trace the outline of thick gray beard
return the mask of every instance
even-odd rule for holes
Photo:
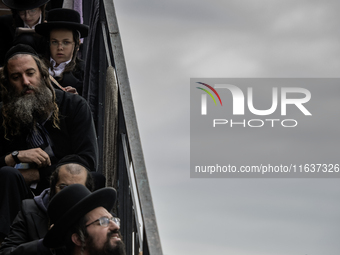
[[[38,87],[29,86],[19,95],[12,93],[12,100],[7,106],[9,110],[9,115],[15,120],[22,124],[20,128],[23,128],[35,126],[36,122],[46,120],[51,113],[54,107],[54,104],[52,100],[53,96],[51,91],[47,87],[44,83],[44,80],[41,80]],[[34,93],[25,95],[25,92],[28,88],[34,90]]]

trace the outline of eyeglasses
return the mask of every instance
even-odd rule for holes
[[[70,185],[64,184],[60,184],[55,186],[55,187],[59,188],[61,190]]]
[[[87,227],[92,224],[98,221],[101,226],[106,227],[109,225],[110,221],[112,221],[117,225],[118,225],[119,228],[120,226],[120,219],[116,217],[112,217],[110,218],[106,216],[104,216],[94,221],[89,224],[88,224],[84,227]]]
[[[74,42],[64,41],[61,42],[54,40],[50,42],[50,46],[55,47],[59,47],[59,45],[60,43],[62,47],[65,48],[69,47],[74,44]]]
[[[24,16],[27,12],[27,15],[32,16],[36,14],[39,9],[40,8],[34,8],[36,9],[26,10],[20,11],[18,12],[20,16]]]

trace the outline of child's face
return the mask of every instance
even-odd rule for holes
[[[50,33],[50,53],[52,58],[56,61],[57,65],[58,65],[63,62],[65,62],[71,59],[73,55],[75,44],[72,31],[67,29],[53,29]]]
[[[35,8],[35,9],[20,11],[18,12],[21,19],[30,27],[31,27],[37,24],[40,18],[41,13],[41,9],[39,8]]]

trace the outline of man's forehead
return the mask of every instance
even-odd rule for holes
[[[32,55],[26,54],[17,54],[9,59],[8,62],[8,68],[9,74],[20,70],[20,71],[24,71],[28,69],[33,69],[37,70],[38,68],[38,67]]]
[[[103,216],[111,216],[111,214],[103,207],[97,207],[86,214],[87,219],[93,220],[91,219],[97,219]]]

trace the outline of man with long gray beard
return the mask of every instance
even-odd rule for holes
[[[86,160],[92,172],[96,170],[98,151],[94,126],[91,112],[85,100],[80,96],[61,91],[54,91],[50,83],[48,70],[31,47],[19,44],[10,49],[5,58],[5,63],[1,75],[2,99],[0,137],[0,243],[9,230],[10,225],[20,209],[21,200],[32,197],[32,187],[37,195],[49,185],[49,178],[59,160],[67,155],[76,154]]]

